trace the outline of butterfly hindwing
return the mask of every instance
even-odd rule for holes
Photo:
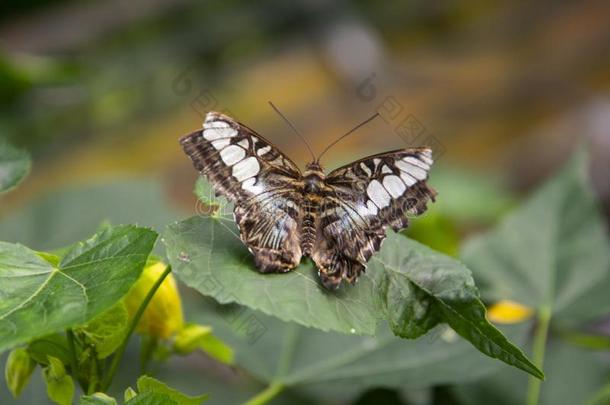
[[[431,149],[420,148],[400,150],[381,154],[362,159],[331,172],[326,179],[326,183],[330,190],[321,202],[319,225],[319,237],[311,256],[318,266],[323,284],[328,287],[337,287],[343,279],[353,283],[365,269],[366,265],[373,253],[377,252],[386,236],[387,226],[397,231],[408,226],[408,215],[418,215],[425,212],[427,201],[434,198],[437,193],[425,184],[432,161]]]
[[[255,262],[260,272],[283,272],[294,268],[300,260],[301,254],[299,230],[300,226],[299,219],[300,194],[296,193],[293,184],[301,178],[301,173],[296,165],[269,142],[249,128],[220,113],[211,112],[207,115],[202,129],[182,138],[181,143],[185,152],[192,160],[194,165],[199,172],[207,177],[218,194],[224,196],[235,204],[234,215],[240,230],[240,237],[255,257]]]

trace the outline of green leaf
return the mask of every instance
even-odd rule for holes
[[[34,340],[29,343],[27,347],[28,352],[33,359],[40,364],[48,365],[48,360],[47,356],[49,355],[59,359],[65,364],[70,364],[70,353],[67,340],[65,334],[52,334]]]
[[[14,187],[27,175],[30,170],[31,164],[31,160],[29,154],[12,146],[4,139],[0,138],[0,193],[10,190]]]
[[[171,399],[168,395],[159,393],[151,392],[147,392],[140,394],[126,402],[125,405],[180,405],[175,401]]]
[[[129,315],[126,307],[123,301],[120,301],[108,310],[104,312],[82,327],[75,330],[85,338],[87,342],[94,345],[96,354],[99,359],[103,359],[111,355],[121,344],[126,334],[129,327]]]
[[[610,244],[599,207],[588,180],[588,162],[584,153],[580,151],[567,165],[562,172],[534,193],[524,204],[505,219],[491,232],[471,240],[464,247],[462,257],[485,287],[485,297],[491,299],[508,299],[539,310],[544,307],[551,309],[553,323],[576,326],[610,311],[610,302],[607,298],[610,287]]]
[[[133,388],[129,387],[125,390],[124,395],[124,401],[127,402],[137,396],[137,393]]]
[[[587,405],[607,405],[610,401],[610,383],[604,386],[595,393],[592,398],[587,401]]]
[[[71,405],[75,390],[73,379],[68,375],[62,362],[58,359],[48,355],[49,366],[44,369],[44,377],[47,387],[47,393],[49,398],[54,402],[60,405]]]
[[[390,232],[381,251],[370,260],[369,269],[356,286],[349,286],[337,292],[329,292],[321,287],[310,262],[287,274],[262,275],[255,271],[250,254],[237,236],[237,229],[234,223],[220,216],[210,217],[196,217],[170,226],[164,236],[169,259],[180,279],[203,294],[214,297],[220,303],[239,303],[287,321],[294,321],[305,326],[348,333],[374,335],[379,321],[388,320],[395,334],[408,338],[419,337],[441,322],[446,322],[460,334],[485,354],[522,369],[538,377],[543,376],[532,363],[496,329],[485,319],[485,309],[480,301],[469,271],[461,263],[402,236]]]
[[[133,226],[120,226],[99,233],[72,248],[56,268],[33,251],[21,245],[0,242],[0,352],[15,345],[27,342],[37,337],[56,332],[85,323],[111,307],[125,294],[140,275],[157,237],[154,231]]]
[[[470,344],[457,336],[453,330],[445,325],[439,325],[423,338],[415,340],[404,340],[393,335],[387,328],[381,329],[376,337],[351,335],[325,332],[284,322],[249,309],[235,305],[223,306],[217,311],[197,311],[197,321],[203,321],[213,326],[215,333],[234,348],[236,355],[235,363],[266,385],[279,384],[294,394],[309,396],[320,400],[311,400],[304,403],[349,403],[365,390],[379,386],[408,390],[420,389],[439,384],[472,382],[500,369],[511,369],[481,354]],[[528,331],[520,326],[506,328],[508,336],[521,341]],[[221,397],[226,388],[221,386],[216,393],[212,387],[209,394],[214,398]],[[170,374],[164,374],[164,379],[170,379]],[[182,381],[180,376],[170,381]],[[282,398],[290,394],[282,393]]]
[[[175,339],[173,346],[174,351],[183,355],[189,354],[197,350],[201,350],[206,353],[211,357],[225,364],[233,364],[234,358],[234,353],[231,347],[217,337],[213,335],[211,327],[193,324],[188,324],[178,334]]]
[[[208,396],[206,395],[200,395],[195,397],[191,397],[181,393],[176,390],[171,388],[160,381],[148,376],[143,376],[138,379],[137,386],[140,394],[138,396],[146,393],[150,393],[166,395],[178,405],[198,405],[207,400]]]
[[[80,405],[117,405],[117,401],[113,398],[103,393],[96,393],[89,396],[85,396],[81,397],[80,401]]]
[[[463,257],[482,284],[485,297],[491,300],[508,299],[527,306],[537,311],[538,319],[534,335],[533,354],[537,364],[542,366],[547,348],[548,331],[576,330],[587,322],[609,312],[610,302],[607,297],[610,289],[610,245],[600,210],[589,181],[587,154],[581,149],[571,160],[562,171],[536,191],[524,204],[505,219],[493,230],[468,242],[464,248]],[[551,385],[530,381],[528,399],[529,403],[552,396]],[[582,394],[579,401],[568,401],[567,394],[557,396],[556,401],[543,400],[544,403],[564,402],[569,403],[583,402]],[[559,380],[583,379],[576,370],[574,375]],[[514,386],[508,390],[525,392],[524,384],[516,390]],[[555,359],[549,357],[548,364]],[[569,361],[565,366],[571,368]]]
[[[5,378],[9,389],[12,395],[16,398],[18,397],[29,382],[31,376],[36,366],[36,364],[25,348],[18,348],[11,351],[8,357],[5,370]]]

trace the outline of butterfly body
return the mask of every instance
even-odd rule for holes
[[[181,143],[185,152],[192,160],[197,170],[209,179],[217,192],[235,203],[235,219],[240,231],[240,238],[254,256],[255,265],[261,273],[280,273],[292,270],[299,264],[303,256],[311,258],[317,266],[322,284],[329,289],[337,288],[343,280],[354,283],[365,270],[367,261],[379,249],[389,227],[396,231],[408,226],[408,214],[419,215],[425,211],[427,200],[434,199],[436,192],[426,185],[427,173],[432,163],[431,152],[428,148],[403,149],[372,156],[349,164],[326,175],[318,161],[310,162],[302,174],[295,164],[256,132],[220,113],[209,112],[203,129],[181,138]]]

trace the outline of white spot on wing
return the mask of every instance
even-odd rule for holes
[[[366,164],[362,162],[360,165],[361,169],[368,175],[366,176],[371,176],[372,174],[372,172]]]
[[[413,177],[418,180],[424,180],[427,176],[426,171],[419,167],[403,160],[397,160],[395,163],[400,170],[409,174]]]
[[[386,165],[385,164],[382,168],[381,172],[384,174],[389,174],[393,173],[391,169]]]
[[[237,143],[237,144],[241,146],[245,149],[247,150],[249,147],[249,142],[247,138],[245,138],[243,139]]]
[[[263,192],[264,188],[259,184],[254,184],[257,182],[257,178],[251,177],[242,182],[241,188],[255,195],[257,195]]]
[[[371,201],[369,200],[367,203],[367,205],[368,209],[372,216],[373,215],[377,215],[378,211],[378,209],[376,205]]]
[[[388,194],[379,181],[374,180],[369,183],[367,190],[367,194],[371,200],[375,203],[375,205],[381,209],[389,205],[392,197]]]
[[[428,149],[427,149],[423,151],[420,156],[420,159],[426,163],[426,164],[431,165],[433,164],[432,152]]]
[[[258,174],[260,169],[260,165],[258,161],[255,157],[249,157],[234,165],[233,168],[232,175],[240,182],[245,180]],[[244,150],[240,148],[242,151]]]
[[[219,121],[220,116],[218,113],[214,112],[210,112],[206,114],[204,125],[205,127],[205,124],[212,124],[218,122],[226,125],[227,123],[224,121]]]
[[[403,158],[404,161],[411,164],[415,165],[427,171],[428,170],[430,169],[430,166],[424,162],[423,161],[411,156],[410,156]]]
[[[407,186],[408,187],[412,186],[413,185],[418,181],[407,173],[406,172],[402,172],[400,176]]]
[[[221,150],[222,149],[230,144],[230,138],[221,138],[223,139],[219,139],[212,142],[213,147],[217,150]]]
[[[231,145],[221,150],[220,154],[223,161],[226,165],[231,166],[239,162],[245,157],[246,153],[244,149],[236,145]]]
[[[257,150],[257,154],[258,156],[262,156],[267,153],[272,149],[271,146],[266,146]]]
[[[229,127],[223,128],[212,127],[210,128],[205,128],[203,132],[204,138],[208,140],[208,141],[212,141],[224,138],[229,138],[233,137],[237,134],[237,130]]]
[[[403,195],[406,189],[406,187],[402,180],[397,176],[392,175],[386,176],[383,180],[383,185],[388,192],[392,197],[396,199]]]

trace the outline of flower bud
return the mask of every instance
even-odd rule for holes
[[[492,322],[502,324],[510,324],[519,323],[528,320],[533,314],[532,309],[516,302],[508,300],[500,300],[490,307],[487,313],[488,319]]]
[[[31,358],[26,349],[23,348],[13,349],[9,355],[6,363],[5,376],[8,387],[14,397],[17,398],[28,383],[36,365],[33,359]]]
[[[169,274],[160,286],[149,303],[136,329],[138,333],[161,339],[168,339],[180,331],[183,327],[184,321],[180,296],[173,274]],[[141,276],[124,299],[131,319],[133,317],[149,292],[153,286],[168,266],[162,262],[156,262],[147,265],[143,271]]]

